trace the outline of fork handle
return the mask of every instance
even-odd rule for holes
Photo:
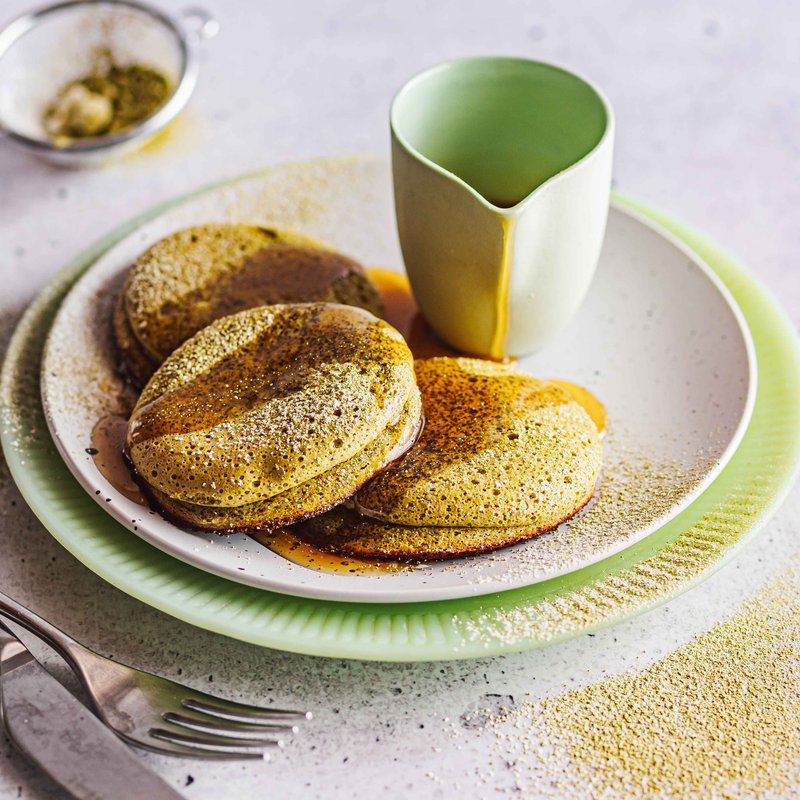
[[[81,672],[76,656],[83,652],[91,652],[53,624],[45,620],[26,607],[4,594],[0,591],[0,614],[15,622],[43,640],[57,651],[69,664],[76,671]]]

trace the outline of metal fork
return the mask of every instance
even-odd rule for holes
[[[283,746],[283,740],[276,737],[297,732],[296,721],[312,718],[309,712],[269,709],[236,703],[195,690],[178,683],[108,659],[83,646],[58,628],[6,595],[0,592],[0,614],[17,623],[42,639],[64,658],[80,679],[98,716],[123,739],[134,745],[159,753],[208,759],[268,759],[266,749]]]

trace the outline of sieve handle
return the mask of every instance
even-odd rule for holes
[[[179,18],[181,22],[186,38],[193,43],[197,43],[208,40],[214,37],[219,31],[220,26],[218,20],[208,11],[200,7],[192,7],[184,8],[179,14]]]

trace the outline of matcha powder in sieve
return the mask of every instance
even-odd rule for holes
[[[112,135],[133,127],[151,116],[163,105],[171,91],[170,83],[165,76],[153,68],[138,64],[122,66],[114,62],[111,52],[103,49],[97,56],[92,71],[84,77],[69,82],[60,89],[54,100],[45,110],[43,124],[46,132],[56,141]]]

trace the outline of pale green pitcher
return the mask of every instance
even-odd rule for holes
[[[613,110],[600,91],[584,79],[550,64],[516,58],[474,57],[444,63],[413,78],[396,94],[391,111],[393,177],[398,230],[405,263],[417,302],[438,336],[463,352],[497,359],[530,353],[559,331],[573,316],[588,290],[599,256],[606,224],[610,189],[614,126]]]

